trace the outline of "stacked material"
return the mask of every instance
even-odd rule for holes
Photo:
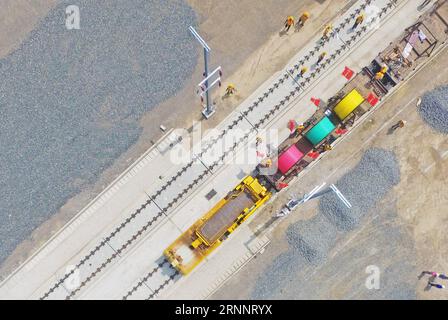
[[[325,117],[317,123],[311,130],[306,133],[306,137],[313,145],[317,145],[329,135],[335,128],[335,126],[328,117]]]
[[[364,99],[362,95],[355,89],[353,89],[350,93],[345,96],[335,107],[334,110],[335,114],[337,115],[339,119],[343,120],[349,116],[356,108],[364,102]]]
[[[286,174],[290,169],[292,167],[301,159],[303,158],[304,154],[294,145],[290,146],[285,152],[280,155],[278,159],[278,167],[280,171],[284,174]]]

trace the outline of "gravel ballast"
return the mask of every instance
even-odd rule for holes
[[[400,168],[396,157],[393,152],[381,149],[373,148],[366,151],[357,165],[335,183],[338,188],[352,205],[351,209],[347,208],[333,192],[325,193],[319,200],[319,210],[315,217],[308,220],[295,222],[289,226],[285,235],[290,248],[278,256],[265,270],[256,283],[251,296],[255,299],[282,298],[287,294],[289,299],[299,297],[300,288],[308,276],[307,272],[313,272],[318,267],[323,265],[330,251],[336,244],[340,236],[356,228],[360,223],[361,219],[373,209],[391,190],[400,180]],[[296,292],[291,297],[287,293]],[[299,208],[296,213],[300,212]]]
[[[431,91],[426,93],[422,98],[422,102],[418,109],[419,113],[423,120],[431,126],[435,130],[444,134],[448,134],[448,86],[443,86]]]
[[[198,45],[188,32],[188,26],[197,24],[194,11],[181,0],[112,0],[104,1],[82,0],[74,1],[60,1],[36,27],[16,50],[0,60],[0,151],[0,263],[38,226],[53,214],[71,197],[98,178],[99,174],[110,165],[138,139],[141,129],[138,122],[144,113],[176,93],[192,73],[197,61]],[[80,30],[67,30],[65,24],[65,7],[75,4],[80,8]]]
[[[360,219],[382,198],[400,181],[400,170],[398,162],[393,152],[388,151],[381,149],[374,148],[366,151],[358,165],[351,171],[342,177],[335,185],[353,206],[351,208],[347,208],[334,192],[328,193],[323,196],[319,203],[320,212],[326,216],[337,228],[343,231],[348,231],[354,228]]]

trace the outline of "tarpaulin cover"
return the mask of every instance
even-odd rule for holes
[[[311,130],[306,133],[306,137],[313,145],[317,145],[318,144],[330,134],[335,128],[335,126],[328,117],[324,117],[321,121],[316,124]]]
[[[278,169],[284,174],[301,159],[305,156],[304,155],[295,145],[293,145],[287,149],[284,153],[282,153],[278,159]]]
[[[363,103],[364,99],[362,95],[356,90],[354,89],[348,94],[338,103],[334,109],[335,114],[339,117],[339,119],[343,120],[355,110],[359,105]]]

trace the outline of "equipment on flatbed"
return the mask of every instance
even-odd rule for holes
[[[359,106],[363,103],[365,99],[364,98],[356,89],[353,89],[350,93],[345,96],[335,107],[333,111],[337,115],[340,120],[344,120],[346,118]]]
[[[327,116],[325,116],[310,130],[305,134],[305,137],[315,146],[317,145],[322,141],[336,128],[335,126]]]
[[[164,252],[164,254],[173,266],[183,274],[185,275],[192,271],[203,259],[215,249],[241,224],[246,220],[264,203],[270,198],[271,194],[265,187],[261,185],[257,179],[250,176],[248,176],[239,184],[224,198],[219,201],[211,210],[195,223],[168,247]]]

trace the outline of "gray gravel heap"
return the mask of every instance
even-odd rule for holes
[[[105,1],[83,0],[74,1],[70,0],[60,2],[39,24],[17,50],[0,60],[0,243],[0,262],[40,224],[49,218],[72,196],[97,179],[98,175],[137,140],[141,131],[138,121],[144,113],[176,93],[194,70],[197,59],[198,45],[188,32],[188,26],[197,23],[194,11],[181,0],[111,0]],[[67,30],[65,26],[65,7],[74,3],[80,8],[80,30]]]
[[[400,181],[400,168],[396,157],[393,152],[375,148],[366,151],[362,157],[361,161],[355,168],[345,175],[335,184],[342,193],[352,205],[350,209],[346,207],[334,192],[325,194],[321,199],[319,205],[320,212],[326,216],[339,230],[346,231],[353,229],[363,216]]]
[[[304,221],[299,221],[289,226],[285,235],[290,248],[276,257],[259,278],[252,293],[252,298],[257,299],[281,298],[288,294],[294,293],[287,298],[299,298],[300,287],[306,283],[308,274],[314,274],[317,266],[322,265],[331,249],[335,246],[339,236],[355,228],[363,217],[377,205],[380,200],[400,181],[400,168],[394,153],[383,149],[371,148],[364,153],[358,165],[340,179],[336,184],[338,188],[351,203],[353,208],[348,209],[333,192],[326,193],[319,199],[319,213],[311,219]],[[308,288],[305,292],[310,293],[313,288]]]
[[[425,94],[422,98],[422,103],[418,109],[419,113],[423,120],[429,124],[433,129],[444,134],[448,134],[448,86],[443,86],[436,89]]]
[[[291,249],[298,252],[307,262],[316,265],[322,262],[325,258],[328,252],[334,244],[338,233],[336,228],[323,214],[319,214],[311,219],[298,223],[293,224],[289,226],[286,232],[286,237]]]

